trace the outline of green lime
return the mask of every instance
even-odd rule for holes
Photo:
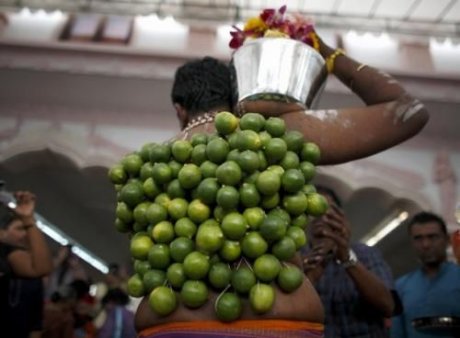
[[[291,169],[295,169],[299,168],[300,162],[299,158],[297,154],[291,151],[288,151],[281,161],[280,164],[285,170]]]
[[[312,193],[308,195],[307,194],[306,200],[307,198],[307,208],[306,212],[310,215],[315,216],[320,216],[324,214],[327,210],[329,206],[327,200],[323,195],[316,193]]]
[[[206,144],[207,142],[207,134],[203,133],[194,133],[191,138],[191,142],[192,146],[196,146],[199,144]]]
[[[176,235],[180,237],[185,237],[191,239],[194,237],[197,231],[197,227],[189,218],[185,217],[178,220],[176,222],[174,226],[174,230]]]
[[[252,130],[243,130],[238,133],[238,141],[237,139],[238,148],[240,151],[251,150],[255,151],[260,149],[262,145],[260,138],[258,133]]]
[[[191,162],[199,166],[207,160],[206,151],[206,145],[204,144],[200,144],[194,147],[191,155]]]
[[[249,294],[249,299],[251,307],[254,312],[258,314],[262,314],[267,312],[271,310],[275,301],[275,293],[274,288],[270,285],[265,284],[261,283],[258,283],[252,287]]]
[[[225,240],[219,252],[219,256],[225,261],[230,262],[232,262],[240,258],[241,254],[241,247],[239,242],[237,241]]]
[[[130,154],[126,156],[122,159],[123,170],[124,168],[125,172],[132,176],[137,176],[143,164],[143,161],[140,155],[136,154]]]
[[[146,217],[149,223],[155,225],[160,222],[166,220],[168,215],[167,213],[167,209],[161,205],[156,203],[151,203],[146,211]]]
[[[263,131],[259,133],[259,137],[261,141],[262,147],[265,148],[271,138],[272,138],[270,134],[266,131]]]
[[[171,289],[165,286],[159,286],[150,293],[149,298],[149,305],[153,312],[160,316],[166,316],[172,313],[176,309],[177,305],[177,298],[175,292]]]
[[[134,270],[138,275],[142,277],[146,272],[150,270],[150,265],[148,261],[144,260],[135,260],[134,263]]]
[[[265,121],[265,129],[271,136],[276,137],[280,137],[284,135],[286,128],[285,121],[280,118],[275,117],[271,117]]]
[[[303,187],[305,183],[305,179],[303,174],[300,170],[296,169],[289,169],[284,172],[284,173],[281,178],[281,183],[284,190],[285,191],[290,193],[294,193],[300,191]]]
[[[244,182],[246,183],[255,184],[260,173],[261,172],[257,171],[253,173],[244,177]]]
[[[251,232],[247,233],[241,242],[241,246],[243,254],[247,257],[253,259],[257,258],[267,252],[268,244],[260,234],[260,233],[256,231]]]
[[[128,224],[134,221],[133,213],[126,203],[122,202],[118,202],[117,205],[115,213],[116,213],[116,217],[122,221],[123,222]]]
[[[302,188],[302,192],[307,195],[309,195],[313,193],[316,193],[316,189],[314,185],[312,184],[307,184]]]
[[[138,298],[144,296],[145,292],[145,290],[143,282],[141,277],[137,274],[135,274],[128,279],[127,286],[127,290],[128,294],[132,297]]]
[[[212,205],[215,203],[218,190],[219,190],[219,185],[216,178],[206,178],[202,181],[201,181],[197,188],[197,198],[207,205]]]
[[[252,130],[258,132],[264,128],[265,124],[265,119],[261,114],[255,113],[246,113],[240,120],[240,129],[243,130]]]
[[[244,211],[243,215],[245,218],[247,223],[252,230],[258,230],[263,221],[265,217],[265,213],[264,210],[258,207],[254,207],[252,208],[248,208]]]
[[[238,184],[241,180],[242,174],[241,170],[237,163],[233,161],[226,161],[217,168],[216,175],[217,179],[221,184],[233,186]]]
[[[182,187],[178,179],[173,179],[169,184],[168,182],[166,191],[169,196],[174,199],[177,198],[182,198],[186,197],[186,192]]]
[[[230,284],[232,273],[232,271],[228,264],[223,263],[219,262],[212,265],[209,272],[208,279],[212,287],[217,288],[215,289],[221,290],[223,289]]]
[[[280,195],[277,193],[274,194],[269,196],[263,196],[261,201],[260,206],[265,209],[268,210],[272,209],[278,206],[280,202]]]
[[[217,224],[208,223],[208,224],[204,223],[199,226],[196,237],[195,241],[197,246],[197,249],[207,254],[211,254],[219,250],[222,246],[224,242],[224,237],[222,229]]]
[[[235,291],[241,294],[245,294],[249,293],[250,289],[255,285],[257,281],[254,272],[249,268],[245,266],[240,266],[237,270],[233,271],[231,279],[231,284]]]
[[[220,206],[224,209],[229,210],[236,208],[239,202],[239,194],[235,187],[229,186],[222,186],[218,191],[216,200],[218,205]]]
[[[128,206],[133,207],[134,207],[143,201],[144,197],[144,194],[142,185],[134,182],[132,182],[125,185],[124,185],[120,192],[120,195],[121,201],[125,202]]]
[[[145,230],[147,226],[146,224],[142,224],[135,222],[132,225],[132,230],[136,233],[141,232]]]
[[[194,241],[189,238],[185,237],[177,237],[169,244],[170,254],[171,258],[176,262],[182,263],[187,255],[193,251],[194,251],[195,247],[195,245]]]
[[[300,215],[295,217],[292,221],[291,225],[294,226],[298,227],[304,230],[305,230],[309,222],[309,220],[308,216],[304,213]]]
[[[215,138],[207,144],[206,151],[207,158],[212,162],[218,164],[223,163],[226,159],[229,152],[229,146],[227,142],[223,139],[221,138]]]
[[[202,174],[203,178],[215,177],[215,175],[218,165],[208,160],[207,160],[200,165],[200,170]]]
[[[269,165],[271,166],[267,167],[266,171],[274,172],[275,173],[281,178],[285,171],[283,167],[279,165]]]
[[[239,155],[240,153],[238,149],[232,149],[228,154],[226,160],[227,161],[233,161],[238,162]]]
[[[135,207],[133,211],[133,215],[135,222],[139,223],[140,225],[145,226],[149,223],[147,216],[147,211],[149,207],[152,204],[149,202],[142,202]]]
[[[205,304],[208,298],[208,289],[206,285],[203,281],[195,280],[187,280],[183,285],[180,293],[181,299],[185,306],[192,308],[198,308]]]
[[[201,223],[205,221],[210,217],[210,212],[211,214],[210,208],[200,200],[198,199],[194,199],[189,205],[187,210],[187,214],[190,219],[195,223],[197,224]]]
[[[301,151],[304,144],[304,137],[302,133],[298,131],[293,130],[289,130],[291,131],[287,131],[284,135],[283,138],[287,144],[288,150],[298,153]]]
[[[163,270],[167,268],[170,264],[170,253],[169,246],[165,244],[154,244],[151,248],[148,253],[148,260],[150,264],[153,269],[158,269]]]
[[[227,136],[227,139],[230,149],[235,150],[237,150],[238,146],[239,139],[238,138],[239,131],[237,131]]]
[[[136,259],[145,260],[148,256],[149,252],[153,246],[153,243],[149,236],[145,235],[140,235],[142,236],[137,236],[132,238],[130,244],[130,251],[132,256]]]
[[[259,203],[261,199],[261,197],[255,185],[255,184],[248,183],[244,183],[241,187],[239,191],[240,195],[240,200],[243,206],[248,207],[246,208],[256,207]]]
[[[225,209],[220,206],[216,206],[213,211],[213,215],[215,219],[219,222],[222,222],[223,218],[228,214],[237,210],[233,209]]]
[[[298,192],[298,193],[291,195],[285,195],[283,199],[283,206],[289,214],[293,216],[297,216],[303,213],[307,210],[308,205],[308,201],[306,195],[302,192]]]
[[[259,170],[262,171],[266,169],[268,165],[268,162],[266,157],[264,151],[260,150],[259,152],[258,150],[259,162]]]
[[[271,254],[264,254],[256,259],[253,265],[253,269],[255,274],[258,279],[264,282],[270,282],[274,280],[278,275],[281,269],[281,264],[278,258]]]
[[[150,161],[153,163],[163,162],[167,162],[169,161],[171,156],[171,152],[170,145],[168,144],[160,144],[156,145],[150,149]]]
[[[153,226],[152,233],[152,237],[155,243],[169,244],[174,238],[175,236],[173,224],[168,221],[162,221]]]
[[[186,200],[182,198],[175,198],[169,203],[168,208],[168,213],[174,221],[187,216],[187,212],[188,204],[187,200]]]
[[[162,206],[167,209],[171,200],[169,196],[165,193],[160,193],[160,194],[156,196],[154,202]]]
[[[143,275],[143,281],[144,287],[146,292],[149,293],[155,288],[164,284],[166,280],[166,275],[164,271],[160,270],[153,269],[148,271]]]
[[[196,280],[202,279],[206,277],[210,268],[209,257],[198,251],[194,251],[185,257],[183,264],[185,274],[189,279]]]
[[[287,236],[291,237],[294,241],[296,247],[296,251],[303,247],[307,243],[306,236],[304,230],[298,227],[294,227],[292,226],[288,228],[287,232]]]
[[[280,272],[277,279],[277,283],[281,289],[285,292],[290,293],[296,290],[302,283],[304,278],[303,274],[299,268],[293,265],[283,266]]]
[[[259,169],[260,164],[259,163],[259,156],[257,152],[249,150],[247,150],[238,154],[237,161],[238,164],[241,168],[245,172],[250,174],[254,172]]]
[[[284,236],[284,237],[275,243],[272,247],[271,251],[274,256],[280,260],[287,261],[291,259],[292,259],[296,252],[296,245],[294,241],[291,237],[287,236]]]
[[[194,164],[185,164],[179,172],[178,177],[180,183],[182,187],[186,189],[190,189],[196,187],[200,182],[202,177],[201,176],[201,172],[199,168],[199,167]]]
[[[264,171],[258,175],[256,182],[257,189],[264,195],[268,195],[269,196],[276,194],[279,190],[281,185],[281,181],[279,175],[272,171]]]
[[[217,131],[219,133],[223,135],[227,135],[233,133],[238,126],[238,119],[236,116],[229,112],[219,112],[215,117],[214,124]]]
[[[178,174],[183,165],[183,164],[180,163],[174,160],[172,160],[168,162],[168,166],[170,167],[171,171],[172,178],[177,178],[178,176]]]
[[[151,176],[150,178],[146,179],[143,184],[143,191],[146,197],[153,199],[162,191],[160,189],[155,182]]]
[[[170,182],[172,178],[172,171],[168,164],[166,163],[155,163],[153,167],[153,171],[152,173],[154,181],[158,184],[164,184]]]
[[[147,143],[142,146],[139,154],[144,162],[146,162],[150,161],[150,153],[153,148],[158,145],[155,143]]]
[[[153,165],[149,162],[147,162],[143,164],[140,170],[140,171],[139,175],[141,180],[144,181],[148,179],[149,178],[153,177]]]
[[[168,281],[173,288],[178,289],[182,288],[182,287],[186,280],[185,271],[184,273],[183,265],[180,263],[172,263],[168,268],[166,273],[166,277]]]
[[[110,168],[108,174],[110,181],[114,184],[124,184],[126,181],[128,177],[123,166],[124,165],[117,164]]]
[[[321,154],[319,147],[314,143],[310,142],[306,142],[308,143],[304,143],[302,147],[300,156],[301,156],[302,161],[307,161],[316,164],[319,162]]]
[[[244,216],[237,212],[232,212],[225,216],[222,222],[221,227],[224,234],[226,238],[233,240],[238,240],[242,238],[246,233],[248,225]]]
[[[275,163],[282,160],[285,156],[287,152],[287,146],[284,140],[280,138],[273,138],[268,141],[264,151],[267,159],[269,163]]]
[[[128,223],[123,222],[121,219],[117,218],[116,218],[114,223],[115,227],[116,230],[121,233],[126,233],[132,230],[131,225]]]
[[[310,162],[306,161],[304,161],[300,163],[300,169],[304,176],[306,182],[308,182],[312,180],[315,175],[316,171],[315,165]]]
[[[289,213],[287,211],[280,207],[277,207],[269,211],[268,215],[272,216],[276,216],[282,218],[286,226],[289,226],[291,223],[291,217]]]
[[[191,156],[193,147],[192,146],[189,141],[183,140],[177,140],[172,144],[171,148],[171,152],[175,160],[181,163],[183,163],[187,161],[190,157]]]
[[[271,242],[279,240],[285,236],[287,229],[285,222],[281,217],[273,215],[267,215],[267,216],[262,223],[259,230],[263,238],[268,241]]]
[[[242,303],[239,297],[235,294],[226,292],[217,298],[215,305],[215,309],[216,315],[218,319],[224,322],[231,322],[237,320],[241,316],[243,307]]]

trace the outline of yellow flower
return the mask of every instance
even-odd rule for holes
[[[248,20],[244,27],[244,31],[250,31],[250,30],[258,32],[262,32],[266,30],[268,28],[264,21],[259,17],[253,17],[249,19]]]
[[[270,29],[265,32],[264,37],[276,37],[289,38],[289,35],[285,33],[278,31],[280,30],[274,30]]]

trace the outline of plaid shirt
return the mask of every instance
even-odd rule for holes
[[[339,265],[333,260],[327,265],[323,274],[316,286],[318,292],[325,308],[326,317],[325,320],[325,338],[373,338],[388,337],[388,331],[384,325],[384,319],[380,313],[363,299],[358,292],[353,281],[344,268]],[[356,254],[358,259],[368,270],[372,272],[381,279],[388,289],[394,289],[391,271],[378,250],[360,243],[355,243],[350,246]]]

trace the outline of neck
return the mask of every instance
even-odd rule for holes
[[[210,111],[196,113],[190,118],[188,122],[182,129],[183,131],[187,131],[197,126],[207,123],[213,122],[214,120],[215,115],[219,112],[224,111],[228,111],[227,107],[218,107],[214,108],[209,110]]]
[[[437,275],[442,265],[445,261],[438,261],[440,262],[432,263],[425,263],[423,266],[423,270],[426,275],[430,277]]]

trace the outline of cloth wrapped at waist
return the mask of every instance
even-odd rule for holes
[[[197,338],[201,337],[206,338],[254,338],[258,337],[269,338],[318,338],[323,337],[323,325],[321,324],[299,321],[277,320],[242,320],[230,323],[225,323],[217,321],[204,321],[178,322],[159,325],[143,330],[138,337],[143,338]]]

